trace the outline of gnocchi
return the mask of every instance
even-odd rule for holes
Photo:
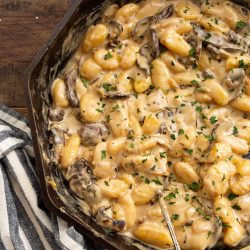
[[[175,234],[181,248],[187,250],[200,250],[211,249],[218,246],[238,248],[245,241],[250,222],[249,210],[250,176],[249,148],[250,144],[250,80],[249,14],[248,10],[230,1],[216,0],[203,1],[185,0],[146,0],[102,6],[95,16],[96,21],[92,25],[92,17],[87,22],[88,26],[80,45],[50,87],[51,103],[48,109],[48,133],[51,146],[50,159],[57,166],[72,194],[76,195],[81,205],[76,207],[92,216],[96,222],[115,234],[137,240],[150,248],[165,249],[174,246],[164,218],[158,196],[160,192],[173,225]],[[60,183],[52,184],[53,188],[59,190]]]

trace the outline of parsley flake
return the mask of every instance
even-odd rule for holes
[[[183,135],[184,134],[184,130],[182,129],[181,128],[178,132],[178,135]]]
[[[196,182],[191,183],[193,184],[187,184],[188,189],[193,190],[191,191],[197,192],[199,189],[199,184]]]
[[[113,57],[113,56],[109,51],[108,53],[104,55],[104,59],[107,60]]]
[[[247,23],[245,21],[241,20],[240,20],[236,22],[236,26],[235,26],[237,30],[240,30],[246,27],[247,25]]]
[[[231,201],[239,196],[237,195],[232,193],[228,195],[228,199]]]
[[[238,204],[235,204],[231,207],[234,209],[238,211],[242,209],[241,208]]]
[[[211,124],[215,124],[218,120],[216,116],[212,116],[211,118],[210,116],[210,122]]]
[[[189,56],[191,57],[195,57],[196,52],[194,48],[191,48],[189,51]]]
[[[178,214],[172,214],[172,216],[171,216],[173,220],[177,221],[179,219],[180,215]]]
[[[101,152],[101,160],[105,159],[106,157],[106,152],[107,151],[103,150]]]

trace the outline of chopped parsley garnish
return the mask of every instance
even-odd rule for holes
[[[156,167],[156,165],[154,165],[149,169],[152,171],[154,171]]]
[[[146,184],[150,184],[150,180],[147,178],[146,177],[144,181]]]
[[[162,184],[158,178],[156,179],[151,180],[151,182],[153,182],[158,185],[162,185]]]
[[[104,59],[106,60],[112,58],[113,56],[109,51],[106,55],[105,53]]]
[[[175,140],[176,138],[175,134],[171,134],[170,136],[172,140]]]
[[[132,176],[134,177],[139,175],[140,174],[136,172],[131,174],[133,175]]]
[[[249,64],[250,63],[246,64],[245,64],[243,59],[239,60],[239,66],[237,67],[242,68],[246,70],[248,68]]]
[[[159,153],[161,158],[166,158],[167,152],[161,152]]]
[[[109,185],[108,181],[104,181],[105,185],[108,186],[109,186]]]
[[[213,135],[204,135],[205,138],[210,142],[214,141],[215,139]]]
[[[191,82],[193,85],[198,86],[199,84],[200,83],[196,80],[192,80]]]
[[[191,195],[187,194],[185,196],[185,200],[187,203],[190,199],[190,196]]]
[[[196,208],[196,210],[199,214],[199,215],[203,216],[206,220],[210,220],[211,217],[205,213],[205,212],[201,207],[197,207],[199,208]]]
[[[166,200],[170,200],[176,198],[176,197],[175,193],[172,192],[170,193],[166,196],[163,198]]]
[[[101,160],[105,159],[106,157],[106,152],[107,151],[103,150],[101,152]]]
[[[242,209],[241,208],[238,204],[235,204],[231,207],[234,209],[238,211]]]
[[[238,129],[235,125],[233,128],[233,135],[239,134],[238,133]]]
[[[201,106],[197,106],[196,109],[197,112],[202,112],[202,107]]]
[[[102,113],[103,113],[103,110],[101,109],[96,109],[97,112]]]
[[[186,153],[189,153],[187,154],[192,155],[193,151],[193,149],[184,149]]]
[[[207,32],[205,38],[207,40],[212,36],[210,32]]]
[[[191,183],[193,184],[187,184],[188,189],[193,190],[191,191],[197,192],[199,189],[199,184],[196,182]]]
[[[194,57],[195,57],[196,53],[196,52],[194,48],[191,48],[189,51],[189,56]]]
[[[178,132],[178,135],[183,135],[184,134],[184,130],[182,129],[181,128]]]
[[[89,81],[84,78],[80,75],[80,78],[82,82],[86,89],[88,87],[89,83]]]
[[[227,228],[231,228],[231,226],[227,223],[222,222],[222,227]]]
[[[177,221],[179,219],[180,215],[178,214],[172,214],[172,216],[171,216],[173,220]]]
[[[209,231],[207,235],[207,240],[211,235],[215,234],[213,232]]]
[[[239,196],[237,195],[232,193],[228,195],[228,199],[231,201]]]
[[[120,110],[119,109],[119,105],[117,103],[114,107],[113,105],[111,112],[116,111]]]
[[[112,85],[113,84],[107,83],[103,83],[102,87],[106,92],[113,91],[117,90],[117,87]]]
[[[237,23],[236,21],[236,29],[239,30],[240,30],[247,26],[247,23],[245,21],[241,20],[240,19]]]
[[[202,111],[203,110],[201,106],[196,106],[196,109],[195,110],[200,114],[202,119],[207,119],[207,118]]]
[[[210,122],[211,124],[215,124],[218,120],[216,116],[212,116],[211,118],[210,116]]]

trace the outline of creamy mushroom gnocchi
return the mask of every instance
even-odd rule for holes
[[[53,103],[49,111],[52,154],[51,159],[61,172],[71,191],[79,203],[87,204],[88,210],[98,224],[108,230],[134,238],[150,246],[165,249],[173,245],[169,232],[166,226],[156,194],[158,189],[162,191],[167,209],[171,217],[177,239],[182,249],[203,250],[222,243],[230,247],[238,246],[249,236],[250,222],[250,157],[249,153],[250,137],[250,21],[250,16],[247,9],[230,1],[216,0],[193,1],[175,0],[147,0],[137,3],[129,3],[122,6],[115,4],[108,6],[98,23],[89,27],[78,50],[63,71],[52,84],[51,91]]]

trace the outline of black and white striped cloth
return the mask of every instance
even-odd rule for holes
[[[86,241],[83,236],[61,219],[53,214],[38,207],[38,199],[40,192],[39,181],[35,172],[34,155],[30,130],[28,126],[28,121],[23,117],[0,103],[0,250],[4,249],[9,250],[24,250],[33,249],[37,250],[62,249],[78,250],[83,249],[94,249],[91,243]]]

